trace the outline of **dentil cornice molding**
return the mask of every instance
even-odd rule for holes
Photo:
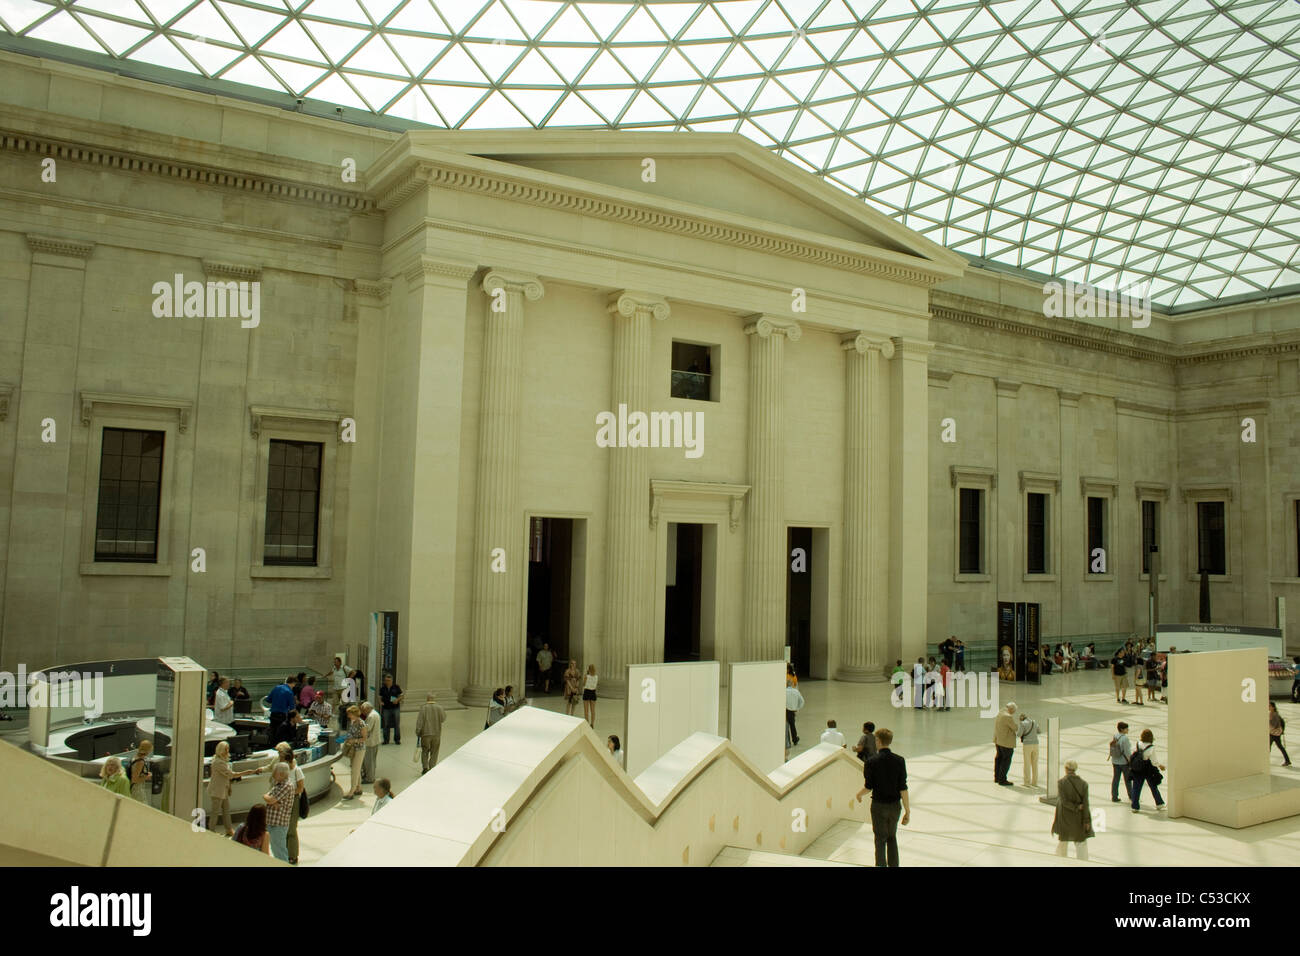
[[[256,281],[260,280],[263,268],[259,265],[246,265],[206,260],[202,260],[201,264],[205,273],[208,277],[220,277],[245,281]]]
[[[76,240],[30,234],[26,234],[26,242],[33,253],[42,253],[64,257],[85,259],[90,255],[96,243]]]
[[[37,135],[0,130],[0,149],[30,152],[66,161],[98,165],[136,173],[160,176],[203,185],[216,186],[251,192],[280,199],[300,201],[363,212],[373,211],[375,203],[360,191],[352,192],[304,183],[298,183],[224,169],[200,163],[143,156],[114,148],[75,144]]]
[[[427,255],[419,255],[404,269],[404,275],[410,285],[414,285],[424,281],[428,278],[449,278],[466,282],[479,270],[476,265],[443,260]]]

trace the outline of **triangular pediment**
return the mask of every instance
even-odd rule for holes
[[[496,131],[421,131],[408,134],[411,155],[457,153],[571,182],[607,187],[622,195],[639,194],[703,214],[714,209],[722,219],[760,224],[768,231],[788,230],[791,235],[883,251],[896,262],[914,258],[925,269],[954,276],[963,273],[966,260],[737,134],[540,130],[500,130]]]

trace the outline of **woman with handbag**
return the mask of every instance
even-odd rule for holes
[[[1092,825],[1087,783],[1077,775],[1077,762],[1069,759],[1065,764],[1065,775],[1058,782],[1058,801],[1051,832],[1058,836],[1057,856],[1068,857],[1068,844],[1074,842],[1077,858],[1085,861],[1089,859],[1086,840],[1095,835]]]
[[[1272,748],[1275,744],[1282,752],[1284,759],[1284,767],[1291,766],[1289,755],[1284,745],[1283,736],[1285,729],[1285,723],[1278,712],[1275,703],[1269,701],[1269,749],[1271,753]]]
[[[367,733],[365,725],[360,716],[359,706],[353,705],[347,708],[346,715],[348,737],[343,745],[343,755],[350,759],[351,775],[351,790],[343,799],[350,799],[362,795],[361,772],[365,754],[365,745]]]
[[[130,763],[129,777],[132,797],[138,801],[147,805],[151,805],[153,778],[150,759],[153,752],[153,744],[151,740],[141,740],[136,753]]]
[[[1144,782],[1149,786],[1156,803],[1156,810],[1165,810],[1166,806],[1157,786],[1164,780],[1162,772],[1166,768],[1158,762],[1158,755],[1154,745],[1154,735],[1150,729],[1144,729],[1141,734],[1140,743],[1130,758],[1131,775],[1132,812],[1136,813],[1140,812],[1140,797]]]

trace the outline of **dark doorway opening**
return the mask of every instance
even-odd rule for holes
[[[704,526],[700,524],[668,523],[667,571],[665,593],[664,642],[664,662],[700,661],[701,608]]]
[[[535,693],[543,691],[543,684],[538,671],[537,655],[544,643],[548,644],[554,658],[551,669],[550,694],[560,693],[560,675],[569,657],[573,561],[574,519],[533,517],[529,521],[527,611],[527,657],[525,669],[529,685]]]
[[[791,527],[788,531],[787,554],[787,643],[790,648],[792,662],[798,675],[810,676],[812,667],[813,559],[813,528]]]

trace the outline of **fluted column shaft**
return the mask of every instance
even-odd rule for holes
[[[783,363],[786,338],[795,342],[802,332],[797,324],[760,317],[744,329],[750,337],[749,386],[748,470],[751,488],[746,509],[746,597],[744,619],[744,660],[782,660],[786,638],[786,583],[787,571],[784,470],[784,399]]]
[[[882,361],[893,356],[893,343],[859,334],[844,339],[846,396],[843,524],[844,532],[840,661],[835,678],[853,681],[882,680],[885,653],[885,622],[888,582],[888,458]]]
[[[601,662],[601,691],[613,697],[625,693],[626,665],[661,660],[662,654],[653,634],[654,617],[650,596],[654,586],[650,565],[655,541],[649,525],[649,461],[647,448],[609,448],[608,540],[606,570],[605,638]],[[624,292],[612,297],[608,309],[614,318],[611,411],[618,416],[620,405],[626,405],[627,413],[650,411],[651,321],[667,319],[669,307],[663,299],[647,293]]]
[[[525,299],[535,301],[544,293],[538,278],[491,271],[483,280],[482,289],[490,298],[486,312],[481,389],[469,681],[460,698],[468,705],[486,704],[495,688],[511,683],[522,693],[526,650],[522,624],[522,576],[528,571],[523,546],[525,536],[518,504],[518,459],[524,308]],[[504,302],[503,310],[493,307]]]

